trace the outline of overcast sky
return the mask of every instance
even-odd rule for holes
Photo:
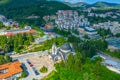
[[[55,0],[58,1],[63,1],[72,3],[83,2],[94,3],[98,1],[103,1],[113,3],[120,3],[120,0]]]

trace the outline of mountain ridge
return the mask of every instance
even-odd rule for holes
[[[92,4],[90,4],[85,2],[81,2],[73,4],[72,4],[68,2],[69,3],[63,2],[64,3],[71,7],[76,7],[86,9],[90,8],[91,10],[91,8],[98,9],[120,9],[120,4],[116,3],[111,3],[100,1],[97,2]]]

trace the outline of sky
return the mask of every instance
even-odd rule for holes
[[[73,3],[81,2],[94,3],[98,1],[101,1],[113,3],[120,3],[120,0],[58,0],[56,1],[61,1]]]

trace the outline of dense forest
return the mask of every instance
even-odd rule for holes
[[[105,66],[101,65],[100,61],[102,60],[100,58],[96,58],[96,60],[93,60],[93,61],[89,59],[89,58],[84,61],[83,62],[81,55],[80,57],[80,53],[79,53],[74,56],[70,55],[72,54],[69,55],[67,60],[65,61],[67,62],[62,62],[58,64],[54,65],[56,66],[56,71],[54,71],[45,78],[42,80],[120,80],[120,75],[114,72],[108,70]]]
[[[65,9],[70,9],[72,8],[60,2],[51,1],[39,0],[10,0],[4,4],[1,4],[0,7],[0,14],[2,14],[6,16],[8,18],[10,18],[18,21],[22,23],[26,23],[32,25],[39,25],[43,23],[44,23],[43,18],[43,16],[48,15],[52,15],[56,13],[58,9],[59,10],[63,9],[67,10]],[[39,17],[37,18],[27,19],[27,17],[32,16],[32,15],[37,16]]]

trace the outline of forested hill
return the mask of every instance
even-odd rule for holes
[[[37,0],[6,0],[8,1],[4,2],[4,4],[0,3],[0,14],[2,14],[6,16],[7,18],[11,18],[15,20],[19,21],[23,23],[27,23],[31,24],[29,23],[36,25],[41,25],[39,24],[43,23],[42,17],[45,15],[49,15],[56,14],[54,13],[58,10],[63,10],[70,9],[72,8],[60,2],[53,1]],[[39,18],[37,19],[27,19],[28,16],[32,16],[31,15],[39,16]]]

